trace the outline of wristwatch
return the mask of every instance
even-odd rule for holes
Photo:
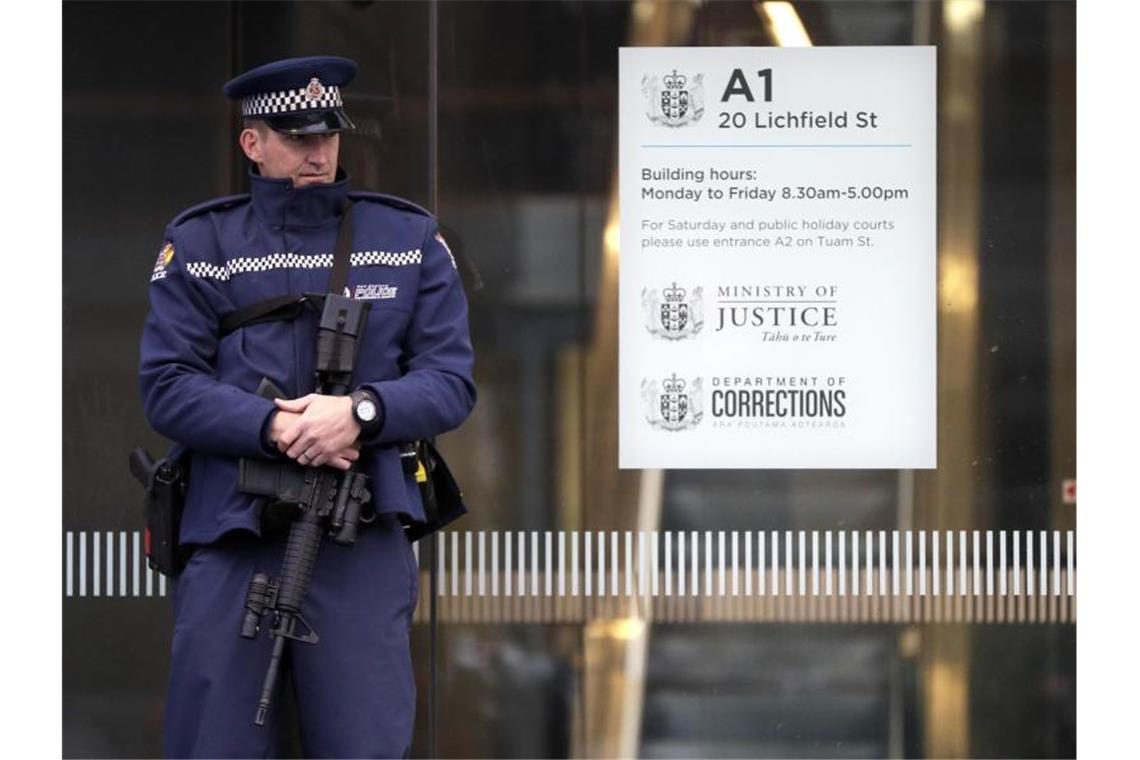
[[[378,432],[382,424],[379,402],[370,391],[361,389],[353,392],[350,396],[352,400],[352,411],[355,421],[361,426],[361,438],[367,438]]]

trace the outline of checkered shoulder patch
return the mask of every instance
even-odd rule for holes
[[[223,265],[217,265],[207,262],[188,262],[185,269],[191,276],[202,279],[211,279],[226,282],[235,275],[270,271],[280,269],[309,269],[332,268],[333,254],[318,254],[274,253],[262,256],[238,257],[229,260]],[[421,264],[422,257],[420,249],[400,252],[378,251],[365,251],[355,252],[350,255],[350,264],[354,267],[385,266],[395,267]]]

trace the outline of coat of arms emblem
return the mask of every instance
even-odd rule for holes
[[[672,127],[680,127],[699,121],[704,111],[703,74],[698,74],[690,79],[674,69],[672,73],[661,78],[646,76],[642,78],[642,92],[646,99],[646,114],[652,122]]]
[[[703,417],[702,398],[702,381],[699,377],[689,385],[675,374],[663,380],[660,387],[656,380],[642,380],[642,396],[646,406],[646,419],[654,427],[671,431],[678,431],[693,427],[699,423]]]
[[[309,100],[317,100],[323,97],[325,93],[325,88],[324,86],[317,77],[313,77],[310,81],[306,88],[306,94]]]
[[[670,340],[679,340],[693,336],[700,332],[704,325],[703,308],[703,288],[696,287],[689,298],[686,289],[679,287],[676,282],[662,291],[642,289],[642,306],[645,313],[647,329],[652,335]]]

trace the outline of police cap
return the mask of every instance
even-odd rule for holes
[[[355,62],[347,58],[330,56],[315,56],[280,60],[265,64],[245,72],[228,82],[223,89],[226,97],[241,100],[243,118],[264,120],[275,131],[293,134],[308,134],[334,132],[355,129],[354,125],[343,110],[341,87],[353,80],[358,68]]]

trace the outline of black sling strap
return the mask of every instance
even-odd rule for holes
[[[333,263],[327,288],[327,292],[340,295],[346,286],[350,265],[350,258],[353,241],[353,231],[351,221],[351,217],[353,202],[346,198],[336,244]]]
[[[220,338],[225,336],[244,326],[265,322],[282,320],[289,321],[298,318],[308,303],[320,307],[324,296],[317,294],[291,294],[264,299],[224,315],[219,322]],[[350,269],[353,234],[351,221],[352,201],[346,199],[338,232],[327,292],[339,294],[344,290]]]
[[[219,324],[220,336],[224,337],[242,327],[259,323],[278,320],[291,320],[297,318],[302,312],[309,299],[305,296],[291,295],[285,295],[259,301],[248,306],[225,315],[221,318]]]

